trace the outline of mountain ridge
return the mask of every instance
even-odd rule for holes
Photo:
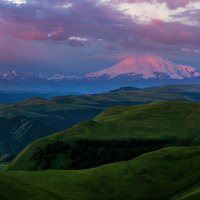
[[[148,79],[167,79],[165,78],[181,80],[181,79],[188,78],[200,77],[200,72],[194,67],[187,65],[177,64],[171,61],[158,56],[144,55],[146,56],[134,56],[126,58],[122,60],[118,63],[108,68],[93,72],[80,76],[71,76],[61,73],[63,74],[56,73],[51,75],[41,74],[43,73],[35,74],[27,74],[19,72],[15,70],[7,71],[3,73],[0,73],[0,79],[8,80],[17,79],[24,79],[31,78],[44,79],[50,81],[74,80],[78,80],[95,78],[103,76],[109,78],[107,79],[112,79],[122,75],[127,75],[133,77]]]
[[[0,74],[0,91],[18,91],[45,92],[52,93],[52,91],[56,91],[62,95],[69,91],[73,91],[79,93],[85,94],[92,93],[100,93],[108,91],[117,89],[121,87],[125,87],[129,86],[141,88],[173,84],[200,84],[200,72],[194,67],[186,65],[177,64],[158,56],[135,56],[126,58],[115,65],[109,68],[79,76],[71,76],[64,74],[54,73],[56,74],[27,74],[19,72],[14,70],[3,73]]]

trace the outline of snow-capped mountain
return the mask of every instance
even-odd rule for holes
[[[199,77],[200,75],[200,71],[197,71],[194,67],[183,65],[177,64],[170,61],[164,59],[164,58],[156,56],[132,56],[134,57],[130,57],[123,60],[117,64],[109,68],[95,72],[87,74],[85,77],[89,79],[98,79],[102,77],[107,77],[108,79],[112,79],[121,76],[126,75],[132,77],[137,77],[145,79],[173,79],[182,80],[180,79]]]
[[[0,74],[0,79],[6,80],[9,81],[15,80],[16,81],[20,81],[32,79],[44,79],[46,78],[45,75],[39,74],[27,74],[15,71],[16,70],[11,70],[13,71],[8,71]]]
[[[12,80],[18,78],[22,79],[26,76],[23,74],[19,73],[14,70],[6,72],[5,72],[1,74],[0,73],[0,78],[6,80]]]

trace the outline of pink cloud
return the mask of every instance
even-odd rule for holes
[[[171,22],[167,23],[161,20],[157,19],[152,20],[152,22],[148,24],[137,24],[124,14],[106,5],[99,5],[90,0],[84,0],[80,2],[75,1],[70,9],[66,10],[52,6],[51,4],[46,4],[43,6],[38,7],[32,4],[18,7],[12,6],[2,9],[0,15],[4,21],[0,25],[0,35],[10,35],[26,40],[33,40],[37,41],[44,40],[52,40],[65,41],[67,45],[76,46],[81,46],[86,45],[72,41],[68,41],[68,38],[72,36],[88,37],[94,40],[101,39],[130,48],[138,45],[139,41],[146,39],[153,42],[165,44],[171,44],[188,43],[195,44],[199,42],[199,36],[200,30],[199,28]],[[157,1],[167,3],[170,7],[183,6],[194,0],[170,0],[166,1],[162,0]],[[127,0],[130,2],[143,2],[147,0]],[[33,15],[27,17],[27,10],[31,11]],[[38,9],[40,9],[39,15],[38,13]]]
[[[143,24],[135,23],[130,17],[110,6],[106,4],[98,4],[93,0],[70,1],[73,5],[68,9],[57,6],[68,1],[64,0],[55,1],[46,0],[35,4],[29,3],[19,6],[0,2],[0,31],[1,41],[8,37],[12,37],[14,41],[20,41],[21,45],[11,45],[8,40],[5,46],[0,46],[0,59],[9,61],[13,59],[20,60],[21,58],[32,59],[47,59],[55,55],[53,50],[49,54],[49,50],[56,44],[63,44],[58,48],[63,50],[63,60],[66,59],[65,51],[68,53],[68,47],[84,48],[86,53],[90,47],[94,50],[100,49],[105,52],[111,52],[115,54],[127,51],[133,53],[142,52],[144,53],[149,52],[161,54],[171,54],[171,52],[180,52],[181,47],[184,43],[184,48],[196,49],[200,49],[200,28],[196,26],[190,26],[176,22],[165,22],[159,19],[155,19],[148,24]],[[168,7],[172,9],[185,6],[190,2],[194,2],[196,0],[170,0],[166,1],[162,0],[157,1],[167,3]],[[89,42],[83,42],[68,39],[74,36],[85,38],[89,38]],[[152,0],[126,0],[130,2],[155,2]],[[196,14],[191,16],[196,19],[199,19],[199,11],[196,11]],[[187,17],[189,13],[182,13],[182,17]],[[29,47],[24,46],[25,43],[30,43]],[[58,51],[58,56],[62,53]],[[33,46],[37,43],[37,47]]]

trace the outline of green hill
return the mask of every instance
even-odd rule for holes
[[[53,200],[109,200],[176,200],[195,200],[199,199],[199,196],[195,196],[195,191],[191,194],[186,195],[187,191],[191,192],[196,187],[200,184],[200,146],[196,147],[191,147],[167,148],[150,153],[145,154],[132,160],[103,166],[85,170],[71,170],[27,172],[18,171],[12,172],[0,172],[0,199],[4,200],[11,199],[20,200],[24,199],[29,200],[42,200],[46,199]]]
[[[200,114],[200,103],[182,102],[159,102],[149,104],[123,107],[117,106],[110,108],[96,117],[92,120],[79,124],[71,128],[39,140],[34,142],[18,155],[8,168],[10,170],[30,170],[53,169],[80,169],[93,167],[108,163],[117,162],[131,159],[144,153],[168,146],[183,146],[200,145],[200,126],[199,122]]]
[[[156,87],[145,89],[140,89],[127,87],[101,94],[92,95],[72,96],[55,97],[50,99],[45,99],[37,97],[16,103],[4,104],[0,104],[0,153],[17,153],[23,149],[34,140],[73,126],[74,125],[83,121],[91,119],[109,107],[115,105],[132,105],[158,101],[173,101],[175,100],[200,101],[200,85],[173,85],[169,86]]]

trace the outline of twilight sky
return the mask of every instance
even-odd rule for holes
[[[25,72],[35,73],[65,73],[69,75],[77,75],[109,67],[124,58],[134,55],[146,54],[159,55],[163,57],[182,64],[189,64],[195,66],[200,69],[200,0],[0,0],[0,72],[7,70],[14,69]]]

